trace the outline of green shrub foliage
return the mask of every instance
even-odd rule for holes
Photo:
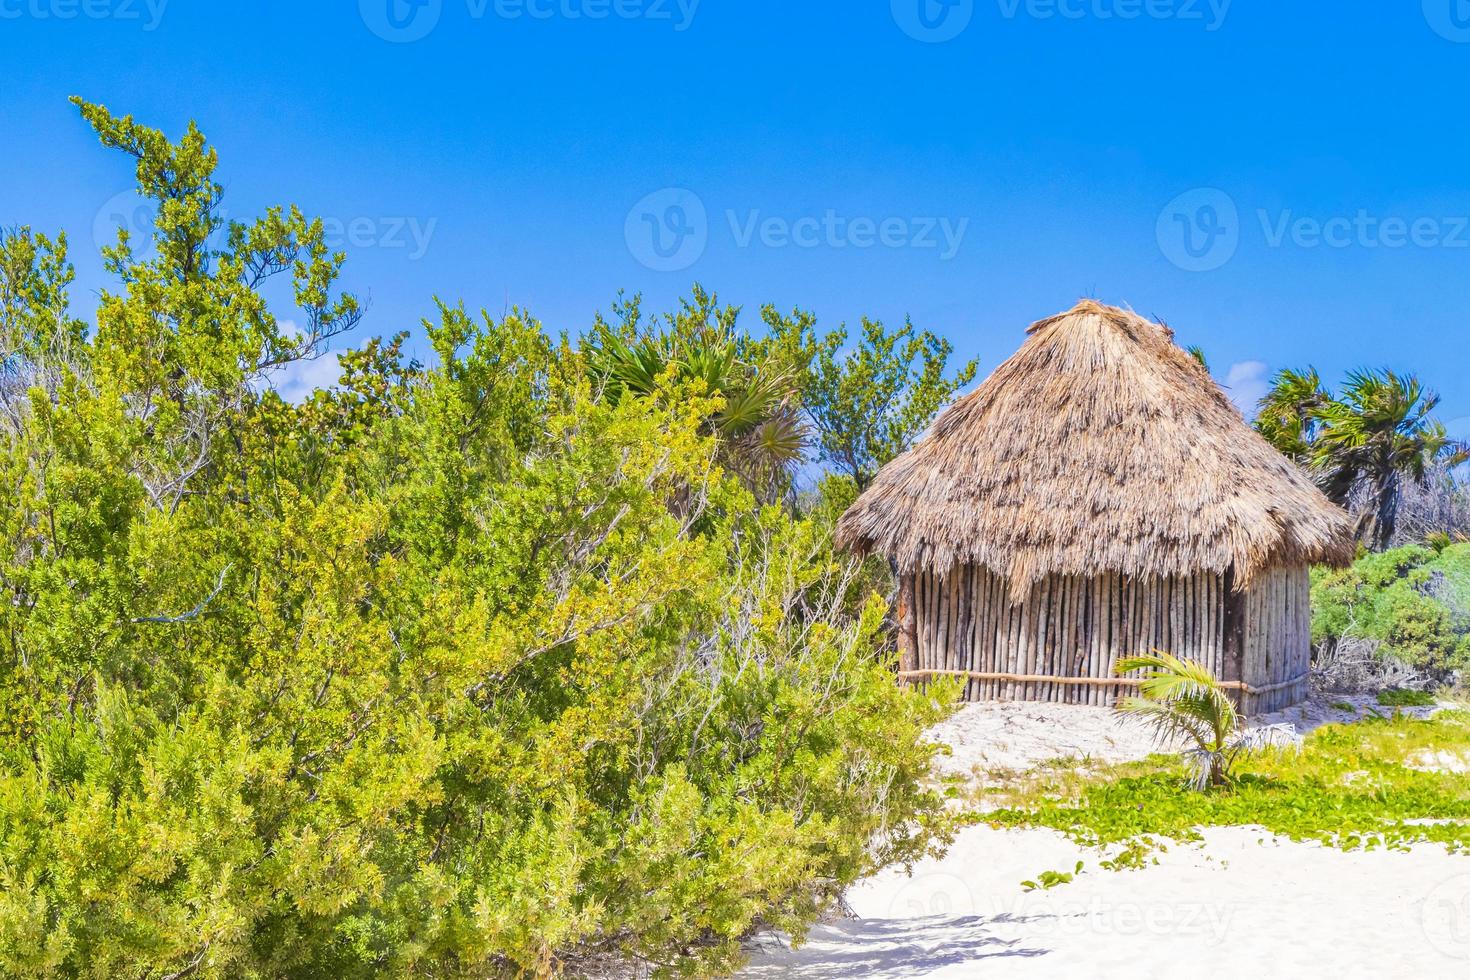
[[[552,339],[519,311],[495,321],[446,305],[426,327],[435,367],[409,362],[401,340],[365,343],[343,357],[342,384],[292,404],[270,389],[275,370],[312,354],[358,319],[319,224],[286,207],[247,225],[221,221],[213,153],[194,129],[175,145],[151,129],[82,105],[104,142],[133,157],[142,193],[160,206],[147,258],[124,233],[107,255],[120,287],[103,295],[91,326],[68,315],[66,241],[17,230],[0,242],[0,473],[9,501],[0,512],[0,973],[14,975],[261,977],[474,976],[555,973],[593,955],[633,956],[675,973],[722,969],[738,962],[740,938],[761,924],[802,931],[842,887],[877,867],[922,855],[943,832],[940,799],[922,787],[931,756],[920,733],[944,714],[944,693],[900,690],[883,647],[884,606],[829,549],[832,506],[801,516],[764,506],[720,468],[712,396],[671,372],[640,397],[602,398],[575,342]],[[262,296],[295,298],[294,329],[274,317]]]
[[[1340,571],[1320,569],[1313,573],[1313,643],[1330,647],[1352,638],[1378,642],[1381,653],[1398,659],[1433,676],[1444,677],[1470,666],[1470,544],[1457,544],[1438,550],[1424,546],[1409,546],[1361,557],[1352,567]]]

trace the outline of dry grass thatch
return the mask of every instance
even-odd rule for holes
[[[1351,522],[1300,470],[1259,436],[1202,367],[1173,341],[1172,330],[1127,311],[1085,300],[1072,310],[1034,324],[1023,347],[978,388],[943,413],[924,442],[886,467],[843,518],[838,529],[838,543],[855,551],[885,553],[905,571],[928,567],[943,574],[956,565],[977,564],[1010,578],[1014,597],[1050,575],[1094,575],[1108,571],[1138,577],[1234,572],[1238,589],[1269,568],[1314,563],[1346,564],[1355,554]]]

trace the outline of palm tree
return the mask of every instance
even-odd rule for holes
[[[1157,738],[1164,743],[1186,741],[1192,745],[1187,754],[1196,767],[1190,784],[1197,790],[1228,785],[1231,781],[1230,771],[1237,755],[1248,747],[1249,740],[1237,733],[1239,721],[1235,706],[1217,678],[1203,666],[1160,651],[1120,659],[1115,670],[1120,674],[1145,670],[1138,696],[1122,697],[1115,707],[1118,711],[1143,721],[1153,728]]]
[[[803,459],[807,433],[798,413],[796,373],[777,358],[754,359],[749,343],[734,329],[734,308],[718,309],[714,296],[696,288],[694,299],[668,321],[645,330],[638,327],[636,301],[626,308],[624,328],[619,331],[599,321],[586,347],[591,369],[602,384],[604,397],[616,400],[627,395],[644,397],[654,393],[670,370],[678,382],[692,384],[721,399],[720,407],[705,420],[705,432],[718,437],[721,463],[765,499],[773,499],[789,487],[793,469]]]
[[[1329,496],[1344,503],[1359,486],[1367,492],[1369,502],[1361,532],[1378,551],[1389,546],[1395,530],[1403,479],[1422,486],[1432,465],[1440,461],[1455,467],[1470,457],[1464,446],[1450,439],[1443,425],[1430,416],[1439,403],[1439,396],[1425,390],[1416,377],[1388,372],[1363,371],[1350,374],[1340,399],[1331,400],[1319,413],[1322,429],[1316,442],[1313,465],[1325,475],[1322,483]]]
[[[1431,468],[1438,463],[1452,468],[1470,459],[1465,446],[1449,438],[1444,426],[1431,417],[1440,397],[1426,390],[1416,377],[1385,370],[1350,373],[1339,397],[1332,396],[1322,385],[1315,369],[1305,372],[1283,371],[1275,378],[1271,392],[1262,400],[1257,426],[1263,435],[1285,454],[1311,469],[1324,492],[1339,505],[1348,506],[1362,499],[1359,535],[1378,551],[1392,544],[1405,479],[1422,486]]]
[[[1311,368],[1304,372],[1287,369],[1281,371],[1273,378],[1271,388],[1260,402],[1256,423],[1258,431],[1281,452],[1304,467],[1310,465],[1313,445],[1319,429],[1318,413],[1331,399],[1315,369]]]

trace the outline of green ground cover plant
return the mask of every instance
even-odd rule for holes
[[[1382,691],[1377,694],[1376,699],[1379,705],[1387,707],[1433,707],[1437,702],[1436,696],[1430,692],[1395,688]]]
[[[1450,711],[1422,721],[1402,714],[1321,728],[1307,736],[1300,750],[1265,750],[1240,757],[1233,785],[1200,792],[1185,791],[1193,774],[1190,765],[1176,757],[1156,755],[1144,761],[1086,771],[1073,768],[1044,770],[1015,785],[986,787],[974,798],[979,807],[968,819],[1001,827],[1050,827],[1087,846],[1120,846],[1120,854],[1153,840],[1197,841],[1202,827],[1253,825],[1294,840],[1312,840],[1343,849],[1407,846],[1419,842],[1437,842],[1458,853],[1470,846],[1470,771],[1436,771],[1447,756],[1470,764],[1470,711]]]

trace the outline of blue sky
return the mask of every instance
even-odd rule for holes
[[[1470,118],[1456,110],[1470,81],[1470,1],[1348,0],[1331,5],[1288,0],[380,0],[298,3],[185,0],[0,0],[1,223],[71,233],[83,312],[102,283],[94,232],[130,210],[127,161],[101,149],[64,100],[75,92],[175,133],[194,117],[220,150],[228,213],[242,218],[283,200],[330,219],[349,252],[348,283],[371,301],[365,335],[414,326],[438,295],[497,313],[519,303],[553,329],[581,329],[624,288],[666,308],[697,279],[753,314],[765,302],[812,309],[826,322],[910,315],[992,369],[1020,344],[1026,324],[1090,295],[1169,320],[1183,341],[1204,345],[1218,376],[1249,399],[1272,368],[1314,363],[1330,378],[1364,364],[1415,369],[1446,398],[1441,415],[1470,437],[1465,317],[1470,302]]]

